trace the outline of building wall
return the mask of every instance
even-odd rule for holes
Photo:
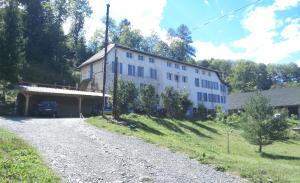
[[[188,91],[189,95],[189,99],[194,102],[194,107],[197,107],[199,103],[203,103],[208,109],[215,109],[216,105],[221,105],[227,111],[228,106],[227,103],[228,98],[227,95],[227,86],[226,88],[226,92],[222,92],[220,88],[221,82],[219,78],[215,72],[186,65],[177,63],[159,58],[137,53],[135,52],[126,50],[121,48],[114,48],[108,53],[107,66],[107,83],[106,92],[113,87],[113,80],[114,76],[112,64],[115,59],[115,51],[117,50],[118,63],[122,63],[122,73],[118,73],[118,79],[123,78],[121,79],[133,81],[137,87],[139,87],[144,84],[152,84],[156,89],[157,94],[161,94],[167,86],[171,86],[179,91],[184,90]],[[95,84],[98,88],[98,90],[102,90],[103,63],[102,60],[93,63],[93,71],[95,74]],[[197,95],[198,92],[217,95],[226,97],[225,103],[217,102],[202,101],[198,101]],[[216,82],[218,83],[218,89],[208,89],[201,86],[202,80],[206,80]],[[87,79],[90,75],[91,65],[87,65],[81,68],[82,80]],[[135,76],[128,76],[128,65],[135,65]],[[152,79],[150,76],[150,68],[157,69],[157,79]],[[144,67],[144,77],[138,77],[137,75],[138,71],[137,67]],[[172,73],[172,80],[167,80],[167,73]],[[195,84],[195,78],[199,78],[199,88]],[[179,82],[174,81],[175,75],[179,75]],[[127,52],[132,53],[132,58],[129,58],[126,56]],[[138,60],[138,55],[142,55],[145,60]],[[186,76],[188,82],[183,82],[182,77]],[[149,58],[154,58],[154,63],[149,62]],[[174,68],[176,63],[180,68]],[[182,69],[182,66],[185,66],[185,70]],[[167,63],[171,64],[170,68]],[[198,73],[195,71],[198,70]]]

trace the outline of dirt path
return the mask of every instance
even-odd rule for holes
[[[182,183],[191,182],[203,182],[207,183],[212,182],[239,182],[239,179],[231,176],[226,173],[216,171],[209,166],[203,165],[180,154],[173,153],[167,150],[134,138],[120,135],[96,128],[87,124],[79,119],[29,119],[13,118],[9,119],[0,117],[0,127],[5,128],[16,133],[28,142],[37,148],[45,160],[63,179],[69,182],[165,182],[173,183],[178,182]]]

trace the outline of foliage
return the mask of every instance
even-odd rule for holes
[[[15,83],[19,81],[19,77],[20,69],[24,63],[25,59],[24,54],[24,38],[22,30],[23,29],[22,16],[22,12],[18,8],[19,4],[17,0],[9,0],[7,7],[5,7],[2,15],[0,15],[3,20],[2,24],[4,25],[0,27],[0,51],[1,49],[0,56],[0,81],[7,84],[10,83]]]
[[[183,117],[186,113],[189,107],[192,106],[193,103],[188,99],[188,93],[187,93],[184,91],[180,92],[176,91],[173,87],[166,87],[163,93],[161,93],[162,101],[167,116],[172,117]]]
[[[197,112],[196,116],[202,120],[206,119],[207,115],[207,110],[204,104],[200,103],[201,104],[198,104]]]
[[[285,119],[286,115],[283,113],[279,113],[273,114],[273,109],[269,104],[269,100],[260,93],[256,93],[258,94],[249,99],[248,103],[244,106],[245,112],[245,121],[243,125],[244,133],[245,138],[251,143],[259,146],[259,152],[262,152],[262,146],[270,144],[275,140],[283,138],[285,134],[287,127],[288,127]]]
[[[53,171],[49,168],[45,164],[34,149],[26,144],[20,139],[16,137],[16,136],[1,129],[0,130],[0,182],[60,182],[60,179],[55,175]]]
[[[264,154],[259,154],[252,150],[257,146],[249,144],[241,135],[242,130],[237,127],[233,128],[230,138],[230,156],[227,152],[226,147],[227,141],[226,134],[222,132],[225,126],[221,123],[216,123],[209,121],[179,120],[167,118],[158,118],[132,114],[121,116],[122,120],[127,122],[128,126],[124,126],[110,123],[102,118],[96,117],[88,119],[87,122],[96,126],[113,132],[136,137],[145,141],[169,148],[172,151],[183,153],[190,157],[203,163],[213,164],[217,169],[224,170],[243,177],[249,179],[250,182],[271,182],[275,183],[288,182],[295,183],[300,181],[299,173],[300,169],[300,141],[290,140],[283,142],[278,141],[264,148]],[[128,127],[129,125],[133,125],[137,127],[133,129]]]
[[[129,81],[119,80],[118,83],[118,90],[117,88],[118,93],[116,101],[117,103],[116,108],[117,106],[116,114],[117,112],[117,116],[119,116],[122,114],[127,113],[131,108],[132,110],[134,106],[138,95],[138,91],[135,86],[133,82]],[[111,91],[111,96],[113,92],[114,91]]]
[[[139,94],[141,109],[142,107],[142,111],[146,112],[147,115],[149,115],[153,114],[156,110],[157,102],[158,104],[159,100],[156,96],[156,94],[155,89],[153,85],[146,85],[142,87],[141,86]]]

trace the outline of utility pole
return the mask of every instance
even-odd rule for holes
[[[108,33],[109,17],[109,9],[110,5],[108,4],[106,4],[107,8],[106,17],[106,23],[105,40],[104,44],[105,48],[104,58],[103,67],[103,91],[102,89],[103,95],[103,99],[102,112],[102,116],[104,116],[105,105],[106,103],[105,96],[105,92],[106,76],[106,71],[107,55],[108,38]]]
[[[119,116],[118,117],[117,104],[117,97],[118,81],[118,62],[117,51],[117,47],[115,50],[115,54],[114,71],[114,81],[113,88],[114,86],[113,91],[113,118],[117,120],[118,120]]]

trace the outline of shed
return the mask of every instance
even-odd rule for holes
[[[20,85],[18,87],[19,93],[17,99],[17,114],[27,116],[34,116],[38,103],[42,101],[49,100],[57,102],[58,106],[58,117],[79,117],[81,114],[85,116],[90,116],[96,113],[100,109],[102,108],[103,94],[99,92],[82,91],[63,88],[54,88],[48,87],[32,86]],[[106,100],[110,96],[106,94]]]
[[[293,114],[298,116],[299,119],[300,117],[300,87],[291,87],[289,88],[278,88],[262,91],[261,92],[262,95],[269,99],[270,103],[271,106],[275,108],[285,108],[289,111],[289,115]],[[243,107],[247,102],[250,98],[256,94],[256,92],[249,92],[245,93],[238,93],[230,94],[229,97],[229,110],[236,110],[243,109]]]

